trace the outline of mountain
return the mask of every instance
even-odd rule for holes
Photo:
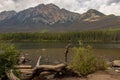
[[[89,10],[85,13],[81,15],[81,19],[84,21],[92,22],[97,21],[101,18],[100,17],[106,16],[104,14],[96,10],[92,9],[91,9]]]
[[[60,8],[53,4],[49,4],[45,5],[43,4],[41,4],[37,6],[36,7],[27,9],[18,13],[13,17],[9,20],[6,21],[6,23],[10,24],[9,23],[9,21],[14,25],[19,24],[25,24],[23,25],[32,24],[36,24],[47,25],[51,25],[55,23],[64,23],[69,21],[70,22],[75,21],[73,20],[77,20],[77,17],[79,20],[80,15],[76,13],[71,12],[64,9],[60,9]]]
[[[9,19],[17,14],[16,13],[15,11],[4,11],[0,13],[0,21],[7,19]]]
[[[55,31],[73,31],[89,30],[98,29],[115,28],[120,27],[120,18],[119,16],[111,15],[106,15],[96,10],[92,9],[88,10],[87,12],[82,14],[71,12],[67,10],[62,8],[62,9],[57,6],[53,4],[41,4],[35,7],[32,7],[19,12],[18,13],[14,11],[5,11],[0,13],[0,31],[3,32],[23,32],[30,31],[35,32],[44,30]]]

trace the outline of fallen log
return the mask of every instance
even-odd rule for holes
[[[32,66],[30,65],[15,65],[14,67],[17,69],[32,69]]]
[[[66,48],[65,55],[65,63],[63,63],[56,65],[40,65],[41,56],[39,57],[35,67],[33,68],[30,67],[32,66],[27,66],[23,65],[19,66],[21,65],[15,67],[17,68],[22,72],[25,74],[27,75],[21,80],[31,80],[37,77],[38,79],[39,75],[43,74],[41,75],[45,74],[43,75],[55,74],[61,72],[65,71],[64,72],[66,71],[67,63],[67,58],[68,50],[70,46],[69,44]],[[8,72],[6,73],[9,79],[12,80],[20,80],[20,79],[16,77],[12,71],[11,70],[8,74]]]
[[[35,77],[38,77],[41,73],[43,75],[44,74],[45,75],[54,74],[58,72],[62,72],[62,70],[64,70],[67,65],[62,63],[63,64],[53,65],[39,65],[41,58],[41,56],[40,56],[35,67],[32,69],[31,66],[27,66],[23,65],[16,66],[16,68],[17,68],[21,71],[19,72],[23,72],[25,74],[30,75],[22,79],[25,80],[31,80]],[[9,79],[12,80],[20,80],[20,79],[16,77],[12,71],[12,70],[6,73]]]
[[[41,55],[38,59],[36,66],[36,67],[40,65]]]
[[[22,80],[31,80],[36,77],[37,77],[42,74],[43,75],[47,75],[56,74],[56,73],[64,71],[67,65],[62,63],[63,64],[53,65],[42,65],[38,66],[33,69],[20,69],[21,72],[25,72],[23,73],[26,74],[26,78],[25,76]],[[16,77],[12,71],[6,73],[9,79],[12,80],[21,80],[17,77]]]
[[[54,65],[39,65],[40,63],[41,57],[41,55],[38,59],[36,66],[33,68],[31,76],[28,77],[23,80],[31,80],[35,77],[38,77],[41,73],[42,75],[45,74],[43,75],[55,74],[59,72],[61,72],[65,69],[67,65],[63,63],[62,64]]]
[[[56,65],[41,65],[34,68],[32,73],[31,76],[23,80],[32,80],[34,77],[38,77],[41,73],[44,73],[45,76],[45,73],[43,72],[46,72],[46,74],[55,74],[59,72],[61,72],[65,70],[67,65],[65,64],[60,64]]]
[[[21,80],[13,74],[13,70],[9,70],[11,71],[7,71],[6,74],[9,79],[10,80]]]
[[[34,68],[34,71],[36,69],[40,69],[45,71],[50,70],[59,71],[63,68],[66,67],[66,64],[65,64],[61,63],[63,64],[53,65],[41,65]]]

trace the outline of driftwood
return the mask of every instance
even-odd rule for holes
[[[40,56],[35,67],[33,68],[32,73],[30,76],[23,80],[31,80],[35,77],[40,77],[38,76],[42,73],[44,73],[44,75],[51,74],[55,74],[59,72],[62,72],[63,69],[64,71],[67,65],[63,63],[62,64],[54,65],[39,65],[41,57]]]
[[[65,54],[65,63],[63,63],[56,65],[40,65],[41,55],[39,58],[35,67],[33,68],[29,65],[19,65],[14,67],[18,69],[23,73],[27,75],[21,80],[31,80],[37,77],[38,79],[39,75],[43,74],[41,75],[45,75],[56,74],[62,73],[66,71],[67,63],[67,57],[69,50],[69,49],[71,45],[69,43],[66,47],[64,54]],[[6,74],[9,79],[10,80],[20,80],[20,78],[16,77],[11,69],[10,71],[6,72]],[[19,63],[20,64],[21,64],[25,61],[25,57],[22,57],[22,58]]]
[[[43,75],[48,74],[56,74],[60,72],[65,71],[67,65],[63,63],[62,64],[54,65],[39,65],[41,57],[42,56],[40,56],[35,67],[32,69],[22,69],[24,68],[18,70],[25,71],[26,71],[26,74],[29,75],[25,77],[21,80],[31,80],[35,78],[35,77],[39,77],[40,74],[45,74]],[[13,73],[11,69],[9,72],[6,72],[7,75],[10,80],[20,80],[20,78],[16,77]],[[20,67],[19,66],[19,68],[20,68]]]
[[[19,78],[14,75],[12,70],[8,71],[7,70],[6,74],[9,79],[10,80],[21,80]]]
[[[15,65],[14,67],[17,69],[32,69],[32,66],[30,65]]]
[[[55,66],[53,65],[42,65],[34,68],[32,73],[31,76],[30,76],[24,80],[31,80],[35,77],[39,77],[39,76],[42,72],[46,72],[46,74],[55,74],[59,72],[63,72],[61,71],[65,70],[66,65],[64,64],[60,64],[56,65]],[[44,74],[45,76],[45,73]]]
[[[64,55],[65,53],[65,63],[67,63],[67,54],[68,56],[69,49],[71,45],[72,44],[68,44],[65,48]]]

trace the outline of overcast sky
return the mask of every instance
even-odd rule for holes
[[[0,0],[0,12],[5,10],[9,11],[7,10],[13,10],[20,11],[27,8],[37,6],[38,4],[45,3],[43,4],[53,3],[60,7],[60,8],[64,8],[68,10],[80,13],[84,13],[85,12],[89,9],[96,9],[106,14],[111,14],[120,15],[120,0]]]

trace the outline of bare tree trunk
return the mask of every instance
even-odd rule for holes
[[[70,46],[72,45],[70,44],[69,43],[66,47],[65,52],[64,50],[65,58],[65,63],[67,63],[67,58]]]

